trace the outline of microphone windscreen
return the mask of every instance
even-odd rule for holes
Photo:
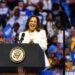
[[[20,41],[21,44],[24,39],[25,33],[22,33]]]
[[[22,33],[22,37],[26,36],[25,35],[25,33]]]
[[[19,33],[16,33],[15,38],[15,42],[16,44],[19,40]]]

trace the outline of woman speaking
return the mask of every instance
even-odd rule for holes
[[[25,36],[23,40],[22,39],[22,43],[32,43],[37,44],[35,43],[39,44],[39,45],[42,49],[44,53],[45,62],[45,66],[46,68],[50,67],[50,64],[49,63],[46,55],[45,52],[47,48],[47,40],[46,33],[44,29],[40,28],[40,23],[38,22],[40,22],[38,17],[36,16],[30,16],[27,21],[25,29],[25,31],[20,33],[19,38],[20,40],[21,38],[23,33],[25,33]]]

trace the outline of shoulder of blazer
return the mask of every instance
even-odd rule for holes
[[[47,32],[43,29],[42,29],[38,32],[42,33],[46,33]]]

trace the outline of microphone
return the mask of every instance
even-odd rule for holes
[[[19,39],[19,33],[16,33],[15,38],[15,43],[18,43]]]
[[[24,39],[25,33],[22,33],[21,39],[20,39],[19,43],[23,43],[22,42]]]

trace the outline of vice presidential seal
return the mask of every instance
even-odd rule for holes
[[[20,47],[16,47],[12,48],[12,50],[10,52],[10,57],[11,61],[13,61],[15,63],[19,63],[23,61],[25,57],[25,51]]]

